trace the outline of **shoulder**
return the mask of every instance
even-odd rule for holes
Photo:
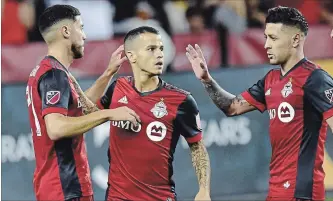
[[[326,82],[332,82],[333,78],[324,70],[320,68],[316,68],[318,69],[313,69],[309,75],[308,80],[307,78],[307,83],[316,83],[318,84]]]
[[[301,65],[302,69],[308,71],[309,73],[313,73],[312,72],[317,70],[320,69],[320,66],[309,60],[305,60]]]
[[[39,64],[31,71],[30,76],[31,77],[36,77],[39,81],[40,77],[45,77],[45,74],[53,73],[60,74],[64,74],[66,78],[67,77],[67,73],[64,70],[59,63],[50,58],[46,57],[42,60],[41,60]]]
[[[265,76],[265,78],[272,77],[280,76],[280,68],[274,68],[270,70],[270,72],[269,70]]]
[[[133,77],[131,76],[121,76],[117,78],[114,82],[124,83],[128,83],[128,84],[132,83]]]
[[[178,93],[182,95],[187,96],[191,95],[191,93],[174,85],[166,82],[164,80],[163,83],[163,88],[171,92]]]

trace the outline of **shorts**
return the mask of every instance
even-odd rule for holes
[[[266,201],[315,201],[313,200],[308,199],[292,198],[288,198],[272,197],[268,196],[266,199]]]
[[[91,196],[87,196],[75,198],[69,199],[65,201],[94,201],[94,198],[92,194]]]

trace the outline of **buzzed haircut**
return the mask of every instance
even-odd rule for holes
[[[300,11],[295,8],[278,6],[279,7],[275,7],[268,10],[268,14],[266,18],[266,23],[280,23],[288,26],[295,27],[301,30],[305,35],[305,37],[308,33],[308,24],[305,18]]]
[[[60,21],[63,20],[67,19],[75,21],[75,17],[81,15],[80,11],[76,8],[72,6],[68,5],[55,5],[48,8],[43,12],[39,18],[38,25],[38,26],[40,33],[42,33],[46,31],[49,28]]]
[[[126,34],[124,39],[124,43],[129,40],[131,40],[135,38],[141,34],[146,33],[152,33],[158,35],[159,35],[159,31],[156,29],[152,27],[146,26],[143,26],[136,28],[130,31]]]

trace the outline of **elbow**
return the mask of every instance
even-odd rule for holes
[[[237,111],[235,110],[230,109],[228,110],[223,110],[224,114],[228,117],[233,117],[239,115]]]
[[[61,137],[61,133],[60,135],[59,129],[47,129],[47,131],[49,138],[53,141],[59,140]]]

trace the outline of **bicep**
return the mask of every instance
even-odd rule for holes
[[[239,115],[255,110],[257,109],[246,100],[244,98],[242,95],[237,95],[232,101],[232,103],[230,107],[230,114],[234,116],[235,115]]]
[[[56,133],[59,129],[60,123],[61,125],[61,121],[65,116],[63,114],[57,113],[50,113],[45,115],[44,119],[47,131],[47,133],[50,139],[56,139]]]

